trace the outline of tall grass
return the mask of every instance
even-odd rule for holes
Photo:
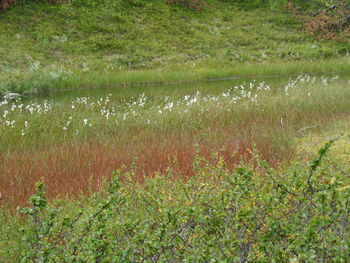
[[[0,165],[2,170],[0,181],[1,203],[13,206],[24,203],[31,191],[33,183],[44,177],[47,183],[50,197],[61,195],[74,195],[89,191],[89,178],[93,190],[98,190],[101,182],[120,166],[135,164],[140,176],[139,181],[157,171],[164,171],[170,165],[176,163],[176,177],[192,176],[191,164],[197,149],[205,156],[209,156],[213,150],[219,152],[232,168],[242,158],[249,158],[254,147],[273,165],[292,158],[294,153],[294,141],[304,127],[312,127],[311,131],[320,131],[335,119],[347,117],[350,108],[348,101],[350,91],[348,81],[304,76],[291,81],[287,85],[273,90],[265,84],[251,83],[241,87],[235,87],[218,95],[208,95],[197,93],[179,97],[169,97],[149,98],[143,95],[127,100],[113,99],[113,95],[97,99],[83,97],[68,102],[56,103],[45,102],[33,103],[11,102],[3,105],[0,124],[1,142]]]
[[[258,63],[235,63],[231,64],[217,59],[207,59],[178,65],[174,64],[151,69],[130,69],[126,67],[122,67],[114,69],[104,69],[102,65],[96,66],[96,69],[85,71],[78,69],[64,69],[60,68],[55,70],[47,68],[39,69],[32,71],[15,72],[14,74],[5,74],[0,81],[0,95],[8,92],[31,93],[46,93],[57,90],[128,86],[134,86],[148,84],[163,84],[186,83],[215,80],[219,79],[270,76],[286,75],[335,73],[336,74],[345,74],[349,72],[349,57],[332,59],[315,62],[311,61],[300,61],[286,62],[278,60],[274,62],[256,64]]]

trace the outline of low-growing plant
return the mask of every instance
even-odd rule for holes
[[[203,9],[204,8],[206,4],[205,0],[165,0],[170,4],[177,4],[182,5],[189,8],[193,10],[199,11]]]
[[[11,6],[19,2],[21,3],[34,2],[35,2],[35,0],[18,0],[0,0],[0,11],[2,10],[6,10]],[[47,3],[59,3],[66,2],[66,0],[37,0],[37,1],[41,1]]]
[[[318,12],[309,13],[302,10],[298,10],[292,3],[288,3],[288,8],[291,13],[297,21],[298,20],[302,25],[304,29],[307,34],[313,36],[317,39],[323,39],[332,40],[340,42],[345,42],[349,40],[350,34],[350,8],[343,4],[333,5]]]
[[[327,1],[323,0],[306,1],[300,0],[221,0],[221,1],[234,3],[240,7],[247,9],[259,8],[270,9],[279,9],[284,8],[288,4],[292,4],[302,9],[309,9],[317,7],[324,7],[327,3],[328,5]]]
[[[331,140],[322,147],[316,157],[308,164],[297,163],[280,171],[270,168],[265,161],[254,152],[254,161],[249,164],[238,166],[234,172],[230,172],[220,155],[215,152],[209,159],[198,156],[193,164],[195,176],[186,180],[174,180],[171,167],[165,174],[149,178],[142,184],[135,184],[135,170],[117,171],[106,192],[94,194],[83,202],[83,209],[71,209],[82,204],[48,205],[44,191],[44,184],[38,183],[38,193],[30,198],[32,207],[22,210],[29,220],[22,233],[26,248],[18,257],[24,262],[242,262],[348,262],[350,258],[349,248],[350,240],[350,189],[344,169],[327,161],[327,154],[335,140]]]

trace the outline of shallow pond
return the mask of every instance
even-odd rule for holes
[[[162,84],[131,86],[121,86],[105,88],[97,88],[81,89],[57,91],[44,96],[36,97],[28,97],[27,100],[32,101],[39,102],[43,100],[48,100],[59,103],[69,102],[80,97],[100,98],[111,94],[114,100],[129,100],[138,97],[142,94],[151,99],[161,98],[167,96],[175,98],[187,95],[191,95],[199,92],[204,95],[217,95],[222,93],[233,87],[242,85],[249,86],[251,82],[256,86],[263,82],[270,87],[272,91],[277,91],[282,88],[292,79],[296,79],[298,77],[296,76],[271,76],[248,78],[238,78],[226,80],[218,80],[192,83],[172,84]],[[330,74],[328,77],[332,77]]]

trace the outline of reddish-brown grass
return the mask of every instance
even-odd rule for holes
[[[286,105],[277,105],[273,112],[269,108],[263,109],[258,108],[245,112],[225,112],[216,117],[204,118],[202,125],[197,126],[187,123],[184,127],[180,125],[173,127],[165,128],[133,126],[113,129],[106,127],[100,127],[101,134],[93,131],[85,137],[81,138],[68,137],[56,143],[51,140],[30,144],[25,147],[10,148],[0,154],[0,190],[1,196],[0,205],[6,205],[13,209],[27,204],[28,197],[34,192],[34,183],[42,179],[46,182],[49,199],[70,196],[74,197],[100,190],[106,180],[111,176],[113,171],[125,166],[130,167],[137,157],[136,166],[137,182],[142,183],[144,177],[152,176],[157,172],[164,173],[168,167],[172,167],[174,179],[191,176],[193,172],[193,163],[197,148],[193,145],[198,145],[200,155],[207,158],[214,152],[219,152],[231,169],[242,159],[250,159],[253,147],[272,165],[293,157],[292,144],[292,139],[296,131],[302,127],[316,124],[320,127],[341,115],[347,108],[330,108],[329,103],[319,108],[319,112],[307,108],[303,110],[299,108]],[[33,142],[40,142],[40,134]]]
[[[1,205],[7,205],[12,209],[18,206],[26,205],[29,196],[33,194],[35,181],[44,180],[47,186],[49,198],[72,196],[77,196],[101,189],[103,182],[111,176],[113,171],[125,165],[131,166],[137,157],[136,170],[141,183],[144,176],[151,176],[156,172],[165,172],[168,166],[173,167],[175,177],[191,176],[193,167],[192,166],[196,150],[194,143],[196,143],[196,134],[180,134],[164,132],[159,132],[150,137],[135,137],[128,140],[117,141],[112,140],[108,143],[102,143],[93,139],[77,143],[68,143],[64,145],[54,145],[23,151],[18,150],[6,153],[0,154],[1,175],[0,179]],[[242,157],[249,158],[252,150],[252,141],[234,139],[235,136],[229,136],[224,140],[213,142],[206,140],[199,141],[200,154],[205,157],[209,157],[214,152],[220,152],[232,169]],[[256,145],[257,149],[269,157],[271,162],[276,161],[274,150],[271,146],[271,142],[262,140]],[[237,152],[235,156],[231,156],[233,152]]]
[[[272,165],[293,157],[292,144],[293,133],[302,127],[317,124],[327,123],[341,113],[334,112],[328,107],[319,113],[310,110],[301,112],[296,108],[281,107],[279,111],[271,115],[269,111],[259,110],[245,113],[243,117],[237,113],[226,113],[217,118],[211,118],[203,122],[203,127],[195,128],[187,125],[185,130],[181,126],[167,129],[132,126],[117,130],[104,129],[101,136],[97,133],[93,133],[86,137],[78,139],[68,138],[63,143],[50,141],[46,145],[22,147],[9,149],[5,152],[0,153],[0,190],[1,196],[0,205],[5,205],[13,209],[27,204],[28,197],[34,192],[34,183],[42,179],[46,182],[49,199],[69,196],[74,197],[100,190],[106,180],[111,176],[113,171],[124,166],[131,166],[136,158],[136,171],[138,183],[142,183],[144,177],[153,175],[157,172],[165,172],[169,166],[173,168],[174,178],[191,176],[196,149],[194,145],[198,145],[201,156],[208,158],[214,152],[219,152],[224,158],[230,168],[234,168],[241,158],[250,159],[253,147]]]

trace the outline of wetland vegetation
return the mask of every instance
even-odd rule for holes
[[[329,3],[318,0],[314,2],[292,1],[295,6],[286,8],[287,1],[222,1],[216,0],[162,1],[131,0],[12,1],[0,1],[0,27],[0,214],[0,262],[265,262],[348,262],[350,258],[350,159],[349,116],[350,110],[349,41],[345,22],[326,20],[330,11],[343,19],[343,13],[348,7],[336,1],[337,8],[327,9]],[[310,34],[313,23],[321,23],[317,33]],[[324,32],[329,24],[339,27]],[[321,10],[321,15],[309,15],[315,10]],[[300,18],[306,11],[307,19]]]

